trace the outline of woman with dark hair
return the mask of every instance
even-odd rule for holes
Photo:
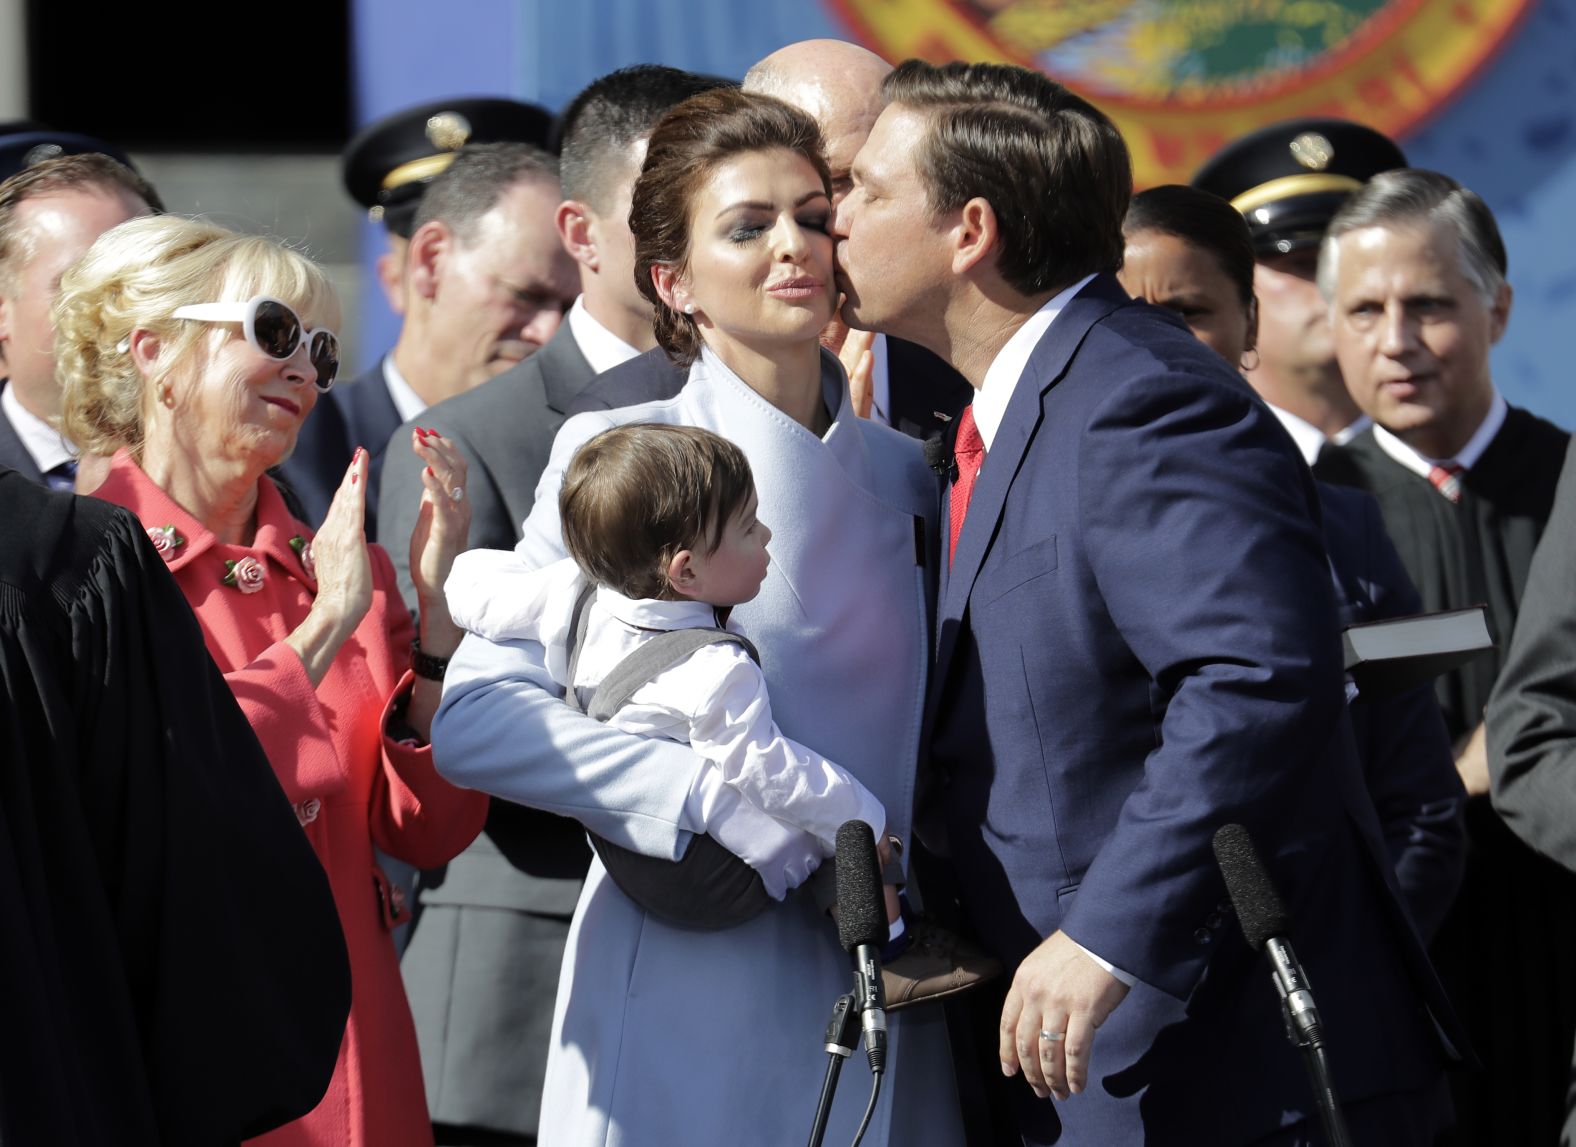
[[[1368,788],[1378,812],[1403,898],[1421,935],[1431,939],[1456,894],[1464,864],[1463,791],[1453,766],[1445,726],[1431,686],[1422,685],[1397,695],[1359,699],[1350,709]],[[1136,194],[1124,224],[1126,244],[1120,280],[1130,294],[1177,313],[1201,341],[1235,364],[1252,352],[1257,328],[1253,248],[1245,219],[1228,201],[1193,187],[1168,185]],[[1344,625],[1418,613],[1423,605],[1384,529],[1377,503],[1362,491],[1318,483],[1324,534]]]
[[[632,201],[637,285],[655,307],[658,341],[691,372],[685,390],[668,401],[575,417],[560,432],[517,554],[533,570],[566,556],[557,512],[562,475],[578,447],[603,429],[635,422],[686,424],[713,430],[741,447],[755,475],[759,517],[772,527],[771,563],[759,595],[733,612],[757,646],[780,729],[842,764],[882,802],[894,834],[909,837],[929,641],[926,560],[935,536],[936,487],[916,441],[854,415],[843,370],[817,339],[836,307],[828,175],[818,128],[803,112],[770,98],[721,88],[679,104],[654,130]],[[848,985],[849,964],[810,897],[795,894],[726,932],[675,929],[641,910],[594,863],[576,913],[559,995],[539,1136],[556,1145],[780,1142],[798,1136],[811,1121],[824,1064],[824,1026],[832,1003]],[[737,799],[684,746],[610,730],[572,712],[558,700],[539,644],[468,637],[456,655],[434,733],[441,768],[458,783],[576,818],[601,837],[650,856],[678,858],[718,803]],[[865,1143],[955,1144],[963,1140],[940,1009],[920,1008],[890,1017],[887,1076]],[[867,1086],[850,1078],[837,1098],[826,1142],[851,1141],[867,1100]],[[816,846],[785,830],[744,857],[761,873],[779,871]]]

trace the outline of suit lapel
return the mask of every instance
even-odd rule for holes
[[[554,335],[536,354],[548,404],[557,413],[564,414],[569,404],[594,378],[595,374],[573,337],[570,323],[566,317]]]
[[[1041,421],[1043,395],[1061,381],[1077,349],[1095,324],[1129,299],[1111,276],[1099,276],[1068,303],[1036,346],[1013,393],[979,475],[960,535],[956,553],[944,580],[944,592],[939,605],[937,659],[931,688],[938,691],[948,668],[974,582],[998,532],[1008,492]],[[950,507],[950,489],[942,519],[945,524]]]

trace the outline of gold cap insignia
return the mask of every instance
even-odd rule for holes
[[[427,120],[424,133],[434,146],[443,151],[457,151],[464,146],[472,133],[472,125],[461,113],[446,111],[434,115]]]
[[[1316,171],[1322,171],[1326,169],[1334,157],[1334,148],[1328,138],[1318,132],[1307,132],[1299,135],[1290,143],[1289,149],[1294,159],[1303,167]]]

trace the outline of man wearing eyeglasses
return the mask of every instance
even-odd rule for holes
[[[73,489],[78,458],[58,430],[62,391],[56,379],[51,312],[62,272],[85,253],[99,235],[126,220],[164,209],[156,191],[143,177],[107,153],[109,145],[77,137],[32,132],[0,140],[0,174],[9,166],[16,172],[0,184],[0,381],[0,463],[55,489]],[[22,155],[38,153],[52,150],[55,157],[26,166]],[[77,154],[60,154],[65,147]]]

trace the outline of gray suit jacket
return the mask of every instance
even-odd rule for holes
[[[567,930],[591,855],[582,830],[575,821],[494,799],[483,834],[443,870],[420,874],[416,921],[402,963],[422,1056],[433,1121],[534,1135],[557,983]],[[533,356],[472,391],[430,407],[393,436],[403,441],[415,425],[435,430],[458,447],[469,463],[468,494],[472,502],[471,548],[511,548],[518,539],[568,405],[595,377],[566,324]],[[417,604],[409,573],[408,542],[420,500],[422,463],[410,450],[390,450],[383,463],[380,531],[393,558],[407,604]]]

